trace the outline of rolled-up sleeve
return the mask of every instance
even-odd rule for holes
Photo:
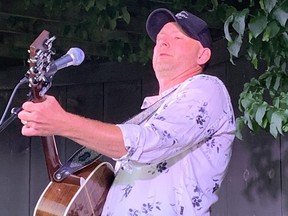
[[[141,125],[129,124],[118,124],[121,130],[123,135],[125,146],[128,152],[126,155],[119,159],[119,161],[136,161],[139,163],[155,163],[172,157],[190,148],[196,148],[200,146],[218,132],[221,131],[221,127],[225,126],[224,133],[233,133],[236,128],[227,126],[233,117],[231,112],[230,101],[228,94],[221,81],[210,76],[200,75],[187,80],[174,92],[168,97],[153,116]]]

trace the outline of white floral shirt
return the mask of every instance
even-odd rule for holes
[[[193,216],[210,216],[209,210],[212,204],[218,200],[217,192],[225,175],[231,155],[232,145],[235,134],[235,119],[229,95],[223,83],[216,77],[202,74],[191,77],[175,88],[167,90],[162,95],[146,98],[142,107],[148,106],[165,95],[169,94],[153,116],[141,125],[129,124],[120,124],[128,154],[117,161],[115,169],[116,177],[110,189],[103,211],[101,216],[172,216],[176,215]]]

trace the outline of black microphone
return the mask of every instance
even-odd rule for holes
[[[72,65],[72,66],[76,66],[81,64],[84,60],[85,56],[84,52],[79,48],[70,48],[66,54],[53,62],[50,65],[49,71],[45,74],[47,78],[52,76],[59,70]]]

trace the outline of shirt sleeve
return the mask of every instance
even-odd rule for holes
[[[227,122],[233,121],[233,114],[228,93],[221,81],[210,76],[194,77],[188,80],[169,96],[153,116],[142,125],[124,124],[118,124],[123,134],[125,146],[129,153],[118,160],[121,161],[126,160],[133,161],[140,163],[156,163],[174,156],[190,148],[196,148],[200,146],[214,135],[220,130],[222,125],[227,125]],[[220,133],[233,133],[236,128],[225,126],[225,130]]]

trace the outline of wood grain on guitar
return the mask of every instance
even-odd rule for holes
[[[73,184],[65,183],[60,183],[51,181],[41,196],[35,208],[34,215],[49,216],[55,215],[80,216],[89,216],[93,215],[97,216],[101,215],[104,203],[109,189],[114,179],[114,175],[112,171],[112,166],[108,163],[96,161],[92,164],[84,169],[75,174],[79,176],[83,177],[85,180],[83,184],[79,186]]]
[[[34,212],[34,216],[70,216],[101,215],[102,209],[109,189],[114,179],[113,166],[106,162],[101,162],[97,160],[88,166],[69,176],[61,182],[55,181],[54,176],[55,172],[60,168],[62,164],[59,158],[56,144],[54,136],[47,137],[41,137],[50,182],[43,192],[36,205]],[[49,37],[49,32],[44,30],[35,40],[30,46],[30,53],[29,60],[30,68],[27,72],[26,75],[29,80],[30,93],[29,97],[34,102],[40,102],[44,100],[44,95],[51,86],[51,79],[45,76],[49,69],[53,54],[52,47],[52,43],[55,39],[55,37]]]

